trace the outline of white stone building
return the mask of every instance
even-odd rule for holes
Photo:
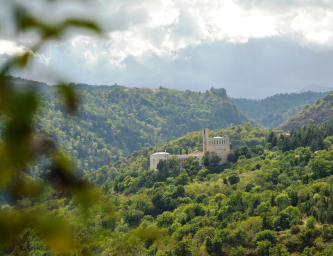
[[[209,138],[209,128],[203,128],[203,151],[196,151],[190,154],[182,155],[175,155],[178,159],[180,166],[182,167],[187,159],[192,156],[197,158],[202,166],[201,160],[205,152],[209,151],[210,152],[215,152],[221,159],[220,165],[227,162],[227,158],[229,154],[230,149],[230,145],[229,138],[223,137],[219,137]],[[156,152],[150,156],[150,169],[157,171],[157,164],[162,161],[167,160],[173,156],[169,153],[165,152]]]
[[[221,160],[220,164],[223,164],[227,162],[227,158],[229,154],[230,150],[230,143],[229,138],[225,137],[217,137],[209,138],[209,129],[207,128],[203,128],[203,153],[207,152],[216,152],[217,156],[218,156],[222,159]]]
[[[158,163],[168,159],[172,156],[170,153],[164,152],[157,152],[151,155],[150,156],[150,169],[153,170],[157,171],[157,167]]]

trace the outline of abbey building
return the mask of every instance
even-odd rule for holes
[[[180,166],[184,165],[186,160],[190,157],[196,157],[199,161],[201,166],[202,164],[201,160],[205,152],[215,152],[221,159],[220,165],[227,162],[227,158],[229,154],[230,148],[230,143],[229,138],[225,137],[217,137],[209,138],[209,128],[203,128],[203,151],[196,151],[190,154],[182,155],[175,155],[178,159]],[[150,156],[150,169],[157,171],[157,164],[174,156],[167,152],[156,152]]]

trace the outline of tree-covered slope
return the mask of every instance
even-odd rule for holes
[[[296,114],[300,111],[307,105],[311,105],[317,100],[330,93],[319,93],[313,92],[307,91],[309,92],[286,94],[277,94],[273,96],[266,98],[262,100],[238,99],[233,99],[234,103],[239,107],[251,117],[260,123],[267,127],[274,128],[281,124],[282,122],[286,121],[287,118]]]
[[[128,156],[135,150],[152,145],[160,144],[182,136],[189,132],[201,130],[205,126],[212,130],[219,129],[248,122],[257,125],[255,121],[247,117],[245,113],[237,107],[227,95],[225,89],[212,89],[205,93],[201,93],[189,91],[170,90],[162,88],[155,90],[144,88],[128,88],[117,86],[108,87],[104,86],[73,85],[76,90],[81,102],[77,115],[71,116],[63,113],[63,103],[59,101],[55,87],[50,87],[43,84],[43,88],[48,87],[48,92],[42,92],[42,107],[35,119],[38,130],[42,133],[51,134],[65,150],[70,151],[76,160],[78,167],[86,172],[91,171]],[[38,82],[16,78],[12,78],[12,84],[25,84],[25,88],[30,88],[31,83],[39,88]],[[38,166],[36,170],[37,174],[45,165]]]
[[[135,151],[127,157],[103,167],[94,172],[91,173],[85,177],[90,181],[98,185],[103,185],[106,181],[112,183],[116,176],[122,173],[138,173],[147,172],[149,169],[149,156],[156,152],[165,151],[171,154],[185,154],[186,152],[191,153],[197,150],[202,151],[203,142],[202,131],[195,131],[187,134],[177,139],[158,145],[148,147],[144,147],[139,150]],[[266,142],[266,138],[268,131],[262,128],[257,128],[259,127],[252,128],[250,124],[246,123],[244,127],[240,126],[226,127],[228,128],[215,131],[210,131],[210,137],[220,136],[223,137],[227,137],[230,139],[231,149],[238,147],[245,146],[252,148],[259,145],[264,146]],[[132,187],[128,190],[131,191],[138,189],[137,187]]]
[[[326,121],[333,121],[333,94],[325,96],[322,100],[318,100],[311,106],[307,106],[300,112],[294,116],[289,118],[285,122],[278,126],[278,129],[283,129],[281,130],[287,131],[295,127],[302,127],[308,125],[314,124],[319,125]]]
[[[290,137],[276,134],[272,131],[267,134],[266,140],[278,143],[275,147],[257,145],[250,147],[244,146],[233,149],[233,153],[242,152],[237,158],[221,167],[208,163],[202,169],[195,159],[188,159],[180,173],[174,172],[171,165],[171,160],[160,165],[160,172],[148,171],[127,171],[117,176],[113,182],[110,178],[94,188],[100,199],[80,214],[81,205],[76,197],[50,188],[44,191],[43,196],[38,200],[20,200],[14,204],[7,204],[0,208],[0,216],[14,216],[18,212],[50,216],[60,224],[66,221],[68,228],[64,235],[67,240],[72,239],[76,243],[67,243],[60,239],[55,241],[48,237],[44,238],[40,234],[40,228],[35,228],[28,225],[21,232],[20,239],[11,245],[5,242],[0,245],[0,255],[64,255],[59,252],[54,252],[49,245],[55,242],[71,246],[66,252],[70,255],[105,255],[114,256],[141,255],[168,256],[199,255],[206,256],[219,255],[234,256],[259,255],[280,256],[333,255],[333,224],[333,157],[332,144],[333,125],[328,123],[320,127],[312,126],[292,131],[290,142],[300,139],[300,144],[291,143],[291,148],[285,148]],[[240,145],[247,145],[250,137],[258,132],[258,128],[251,129],[248,125],[244,127],[232,127],[218,132],[240,137]],[[184,147],[199,144],[199,140],[194,132],[169,143]],[[307,138],[317,138],[328,135],[315,154],[312,147],[304,147]],[[116,166],[107,166],[100,169],[112,170]],[[121,162],[125,166],[131,163]],[[162,147],[170,146],[164,143]]]

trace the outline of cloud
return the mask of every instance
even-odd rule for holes
[[[107,37],[103,39],[90,38],[94,45],[98,45],[105,50],[103,55],[85,50],[83,54],[91,56],[85,60],[90,64],[93,57],[95,63],[98,58],[108,58],[108,62],[118,65],[123,65],[123,61],[129,56],[139,58],[147,54],[154,54],[162,58],[176,58],[179,51],[188,47],[218,41],[225,41],[233,43],[246,43],[251,39],[273,37],[287,37],[291,38],[301,45],[316,50],[331,50],[333,46],[333,3],[328,0],[319,1],[313,0],[278,1],[268,0],[200,0],[130,0],[126,1],[120,0],[103,0],[87,1],[85,6],[76,1],[60,2],[56,1],[48,5],[39,0],[32,3],[32,11],[41,18],[54,22],[62,19],[69,15],[79,17],[92,18],[100,22],[106,33]],[[88,40],[80,34],[75,37],[74,31],[66,38],[73,41]],[[13,0],[13,2],[24,3],[24,0]]]
[[[75,82],[106,84],[118,83],[128,86],[170,87],[184,89],[205,90],[213,86],[224,86],[235,97],[261,97],[277,92],[288,91],[313,83],[330,86],[329,82],[332,77],[329,70],[332,64],[326,55],[331,56],[333,48],[333,2],[329,0],[297,0],[291,1],[269,0],[114,0],[96,0],[86,1],[84,5],[69,0],[53,1],[50,5],[41,0],[32,1],[32,10],[37,16],[50,22],[60,21],[68,15],[95,19],[101,24],[105,32],[105,36],[101,38],[79,31],[70,30],[61,42],[51,42],[46,46],[37,59],[39,69],[46,65]],[[8,44],[6,54],[27,47],[35,41],[33,35],[15,36],[12,24],[4,31],[0,31],[0,37],[5,39]],[[0,7],[0,21],[8,24],[9,16]],[[25,4],[25,0],[11,0]],[[3,2],[9,4],[7,0],[0,0],[0,6]],[[44,79],[49,79],[49,75],[45,75]]]
[[[19,55],[25,52],[25,47],[17,45],[18,44],[12,41],[4,40],[0,40],[0,54],[5,54],[11,56],[15,55]]]
[[[125,67],[124,60],[130,56],[139,59],[151,54],[167,59],[173,59],[178,57],[180,51],[188,47],[212,43],[218,41],[224,41],[234,43],[246,43],[251,39],[277,37],[285,37],[293,40],[300,45],[315,51],[331,51],[333,47],[333,4],[327,0],[323,1],[299,0],[294,1],[242,0],[221,0],[202,1],[180,0],[176,1],[168,0],[144,0],[130,1],[114,0],[110,1],[100,0],[94,2],[93,12],[91,8],[88,17],[97,18],[101,23],[107,34],[107,38],[99,39],[79,35],[69,40],[77,42],[81,40],[89,41],[94,47],[94,52],[90,49],[82,49],[87,65],[101,61],[106,61],[120,67]],[[94,12],[95,16],[90,13]],[[82,9],[79,13],[83,13]]]

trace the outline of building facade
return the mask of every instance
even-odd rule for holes
[[[221,158],[220,164],[223,164],[227,162],[227,160],[230,150],[230,143],[229,138],[225,137],[217,137],[209,138],[209,129],[207,128],[203,128],[203,153],[207,152],[216,152],[217,156]]]
[[[157,167],[158,163],[164,161],[164,160],[168,160],[171,156],[171,154],[166,152],[157,152],[151,155],[150,156],[150,169],[153,170],[157,171]]]
[[[230,149],[230,145],[229,138],[223,137],[217,137],[209,138],[209,128],[203,128],[203,151],[196,151],[190,154],[182,155],[175,155],[178,159],[179,164],[181,168],[185,165],[185,161],[190,157],[194,157],[198,159],[201,166],[202,166],[202,158],[205,152],[215,152],[221,159],[220,165],[227,162],[227,158],[229,154]],[[158,171],[157,168],[158,163],[167,160],[173,156],[169,153],[165,152],[156,152],[150,156],[150,169],[153,170]]]

